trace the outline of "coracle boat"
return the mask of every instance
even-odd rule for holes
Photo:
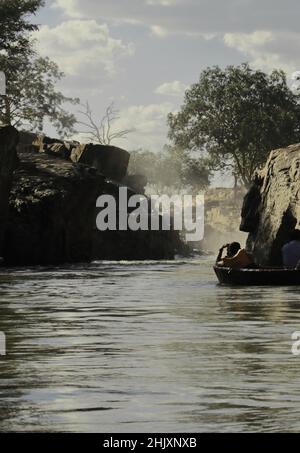
[[[300,269],[266,268],[250,268],[236,269],[214,266],[214,270],[220,283],[225,285],[256,286],[292,286],[300,285]]]

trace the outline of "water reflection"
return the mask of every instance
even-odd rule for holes
[[[291,355],[291,332],[300,329],[299,288],[228,288],[217,285],[209,261],[199,260],[155,263],[104,262],[66,268],[14,269],[0,275],[0,296],[1,306],[0,329],[6,333],[8,340],[8,355],[0,360],[0,430],[133,432],[190,431],[299,431],[300,388],[299,379],[300,358]]]

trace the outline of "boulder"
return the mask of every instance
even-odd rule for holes
[[[81,144],[75,141],[65,141],[55,138],[51,138],[44,135],[24,131],[20,133],[20,140],[17,151],[22,153],[27,152],[31,153],[36,152],[49,154],[65,160],[70,160],[75,163],[79,163],[96,169],[105,176],[120,183],[126,175],[130,157],[129,153],[123,149],[112,146],[88,144]]]
[[[45,145],[44,145],[43,149],[45,153],[59,157],[63,159],[68,160],[70,157],[72,149],[72,145],[66,142],[64,143],[56,143]]]
[[[2,255],[3,240],[7,223],[9,196],[12,184],[13,172],[17,165],[17,159],[16,148],[19,138],[17,130],[11,126],[0,127],[0,258]]]
[[[120,182],[125,178],[129,162],[130,154],[123,149],[112,146],[88,144],[83,145],[75,141],[65,141],[43,135],[35,134],[31,132],[20,132],[20,142],[18,148],[18,152],[36,152],[49,154],[63,159],[70,160],[75,163],[79,163],[96,169],[105,176],[114,181]]]
[[[143,194],[145,193],[145,189],[148,182],[147,177],[143,175],[126,175],[122,182],[122,184],[131,188],[135,191],[139,193]]]
[[[70,158],[74,162],[90,166],[96,168],[101,173],[112,180],[120,182],[126,175],[130,157],[129,153],[123,149],[112,146],[88,144],[79,145],[72,150]]]
[[[35,133],[24,131],[20,131],[19,134],[19,142],[17,148],[17,152],[33,152],[38,150],[39,149],[39,145],[35,145],[35,144],[38,140],[38,135]]]
[[[44,135],[37,135],[35,139],[32,144],[37,148],[38,152],[42,153],[47,151],[48,146],[56,144],[64,144],[64,142],[63,141],[56,138],[51,138]]]
[[[251,250],[257,263],[261,265],[282,265],[281,248],[288,241],[289,233],[295,228],[300,228],[300,144],[296,144],[285,148],[272,151],[263,170],[258,172],[253,184],[245,198],[242,213],[242,217],[241,230],[249,232],[247,243],[248,250]]]
[[[79,142],[73,141],[63,141],[57,138],[51,138],[42,134],[38,134],[26,131],[20,131],[19,134],[19,143],[17,149],[17,151],[22,153],[27,152],[35,152],[46,153],[51,154],[64,159],[69,159],[71,153],[71,149],[79,145]]]

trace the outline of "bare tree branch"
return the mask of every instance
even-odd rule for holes
[[[118,131],[114,131],[113,126],[114,122],[119,119],[119,111],[114,107],[114,103],[112,103],[107,107],[104,115],[98,125],[94,117],[89,102],[85,102],[87,103],[81,106],[85,108],[77,113],[81,114],[84,118],[84,121],[76,121],[83,126],[88,130],[79,131],[80,133],[88,135],[89,139],[95,141],[100,144],[105,145],[110,145],[114,140],[119,139],[123,139],[127,138],[127,135],[133,132],[136,129],[126,129]]]

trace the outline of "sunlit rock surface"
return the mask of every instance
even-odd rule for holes
[[[247,245],[250,250],[252,250],[257,263],[261,265],[281,265],[281,248],[288,240],[289,233],[295,228],[300,228],[300,144],[295,144],[285,148],[272,151],[269,157],[264,169],[258,173],[253,184],[244,201],[242,212],[242,217],[241,230],[249,233]]]
[[[119,182],[126,176],[130,155],[126,150],[113,146],[94,144],[81,144],[75,141],[65,141],[55,138],[51,138],[43,135],[39,135],[28,132],[20,132],[20,143],[18,147],[18,152],[35,151],[52,155],[71,161],[75,163],[80,163],[92,167],[96,169],[105,176]]]

